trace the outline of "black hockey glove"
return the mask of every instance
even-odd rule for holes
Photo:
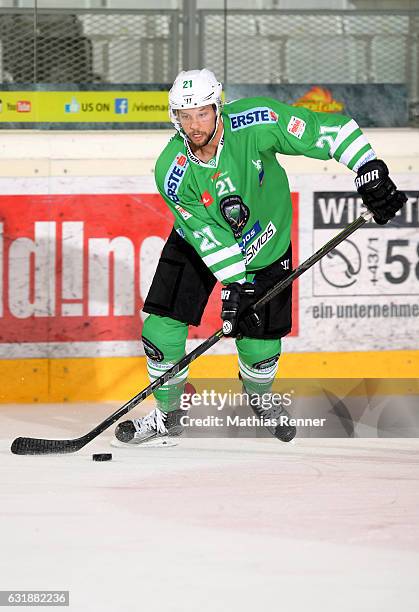
[[[256,312],[252,311],[249,306],[255,301],[255,295],[256,289],[254,284],[248,282],[241,284],[236,282],[228,285],[221,291],[222,306],[221,317],[223,321],[223,332],[225,336],[236,337],[240,331],[240,323],[246,321],[246,325],[252,327],[257,327],[260,323],[260,319]]]
[[[398,191],[396,186],[390,178],[387,166],[382,160],[375,159],[368,162],[359,168],[357,177],[355,180],[356,187],[366,207],[373,213],[374,219],[378,224],[383,225],[393,218],[402,207],[407,200],[406,196],[402,191]]]

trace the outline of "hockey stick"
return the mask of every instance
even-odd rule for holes
[[[78,451],[108,428],[178,373],[219,341],[224,335],[222,329],[220,329],[179,361],[170,369],[108,417],[88,433],[76,439],[60,440],[52,440],[23,437],[15,438],[10,449],[13,454],[28,455],[70,453]],[[359,228],[373,217],[369,211],[364,213],[328,242],[310,257],[296,268],[288,277],[275,285],[253,305],[253,309],[257,310],[286,288],[295,280]]]

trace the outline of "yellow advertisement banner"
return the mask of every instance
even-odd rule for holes
[[[164,123],[169,122],[168,111],[168,92],[161,91],[16,91],[0,91],[0,123],[88,123],[92,122],[105,123]]]

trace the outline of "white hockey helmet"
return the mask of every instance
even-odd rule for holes
[[[213,72],[207,69],[197,70],[183,71],[177,76],[169,93],[169,116],[176,129],[180,132],[182,132],[181,126],[175,111],[183,109],[189,109],[211,105],[216,105],[217,125],[221,109],[222,84],[218,82]]]

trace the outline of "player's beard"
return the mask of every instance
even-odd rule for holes
[[[197,132],[199,134],[205,137],[201,140],[198,141],[198,142],[194,139],[192,134],[187,136],[189,139],[193,146],[198,147],[196,148],[201,148],[207,145],[210,141],[212,137],[213,133]]]

